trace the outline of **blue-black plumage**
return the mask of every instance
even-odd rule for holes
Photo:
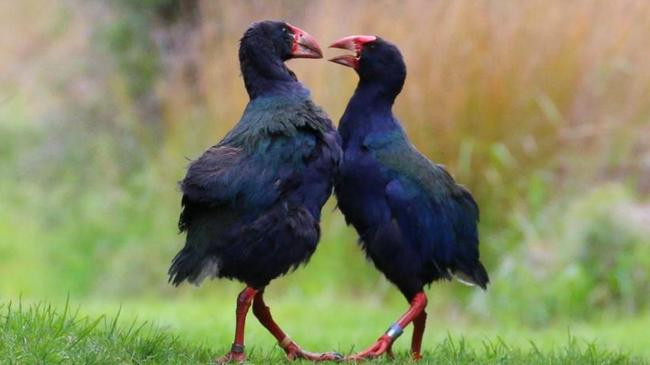
[[[291,58],[321,58],[322,54],[315,40],[306,32],[285,22],[266,21],[252,24],[241,39],[239,55],[242,75],[250,100],[238,124],[223,139],[190,164],[187,174],[180,184],[183,195],[179,229],[187,234],[185,246],[175,257],[169,270],[170,280],[175,286],[185,281],[198,284],[206,277],[220,277],[239,280],[248,286],[239,296],[237,314],[237,329],[232,351],[219,361],[243,360],[243,323],[248,307],[252,305],[255,314],[277,339],[290,357],[311,358],[315,355],[303,351],[281,331],[273,321],[262,297],[263,289],[271,280],[308,261],[315,249],[320,235],[319,225],[321,208],[331,194],[334,175],[341,157],[338,135],[327,115],[311,101],[309,92],[283,62]]]
[[[360,242],[368,257],[387,279],[394,283],[413,306],[399,322],[402,327],[413,321],[415,326],[412,350],[414,357],[420,357],[420,344],[424,325],[426,298],[422,287],[438,279],[450,279],[454,276],[465,282],[485,288],[489,280],[485,269],[479,260],[477,223],[479,218],[478,206],[468,190],[455,182],[443,166],[432,163],[413,146],[392,111],[394,100],[401,91],[406,77],[406,68],[401,54],[396,46],[376,36],[350,36],[335,42],[332,47],[353,50],[355,54],[336,57],[330,61],[354,68],[359,76],[359,83],[341,119],[338,130],[341,136],[344,155],[335,188],[338,204],[348,223],[354,226],[360,237]],[[353,357],[353,359],[378,356],[389,350],[393,340],[392,336],[384,336],[373,347]]]

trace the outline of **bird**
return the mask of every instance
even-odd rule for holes
[[[397,287],[410,304],[409,310],[396,322],[371,346],[365,350],[349,356],[349,360],[361,360],[386,355],[393,357],[392,344],[411,321],[414,327],[411,345],[411,357],[421,359],[421,345],[425,327],[427,298],[423,288],[436,280],[456,278],[463,282],[486,289],[489,277],[479,258],[479,238],[478,233],[479,207],[470,192],[456,182],[443,166],[432,162],[414,147],[392,110],[393,103],[402,90],[406,77],[406,66],[398,47],[378,36],[358,35],[341,38],[330,46],[355,52],[334,57],[330,61],[354,69],[359,77],[358,84],[339,122],[338,130],[342,140],[343,156],[334,188],[339,208],[347,221],[358,232],[360,244],[366,255],[378,270]]]
[[[316,249],[320,234],[321,209],[332,192],[335,174],[342,155],[338,133],[326,113],[312,101],[308,90],[285,64],[286,60],[298,58],[322,58],[322,52],[316,40],[307,32],[284,21],[265,20],[253,23],[240,39],[239,58],[244,85],[250,99],[239,122],[215,145],[206,150],[199,158],[191,162],[185,176],[180,183],[182,209],[178,225],[181,232],[186,232],[185,245],[173,259],[168,273],[170,282],[177,286],[185,281],[198,285],[206,278],[225,278],[242,282],[246,286],[237,297],[235,338],[229,353],[215,360],[219,363],[245,361],[244,340],[245,318],[250,307],[259,321],[277,340],[289,359],[303,358],[314,361],[339,359],[338,353],[312,353],[304,350],[285,334],[273,319],[263,297],[265,287],[274,279],[306,263]]]

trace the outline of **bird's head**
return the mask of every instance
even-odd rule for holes
[[[252,98],[278,88],[278,84],[295,83],[297,79],[294,73],[285,66],[284,62],[293,58],[322,58],[322,52],[316,40],[309,34],[303,30],[286,22],[266,20],[254,23],[245,31],[240,43],[239,54],[240,64],[245,85],[250,97]]]
[[[359,74],[361,81],[372,82],[379,82],[397,91],[399,93],[406,77],[406,67],[402,56],[398,48],[391,43],[386,41],[379,37],[367,35],[356,35],[342,38],[331,44],[330,48],[338,48],[353,51],[354,55],[348,54],[335,57],[328,61],[352,68]]]
[[[242,38],[240,50],[257,53],[261,50],[269,57],[284,61],[294,58],[322,58],[322,52],[317,42],[310,34],[303,30],[286,22],[280,21],[272,21],[268,20],[253,23],[247,30]]]

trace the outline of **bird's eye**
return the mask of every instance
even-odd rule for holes
[[[369,48],[374,49],[375,49],[375,44],[371,44],[370,43]]]
[[[282,27],[282,32],[286,33],[288,29],[286,27]]]

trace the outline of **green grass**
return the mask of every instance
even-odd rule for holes
[[[205,364],[226,351],[231,339],[232,317],[222,313],[218,303],[214,308],[222,321],[213,321],[207,302],[200,306],[179,302],[167,306],[130,303],[108,315],[94,314],[103,306],[89,303],[89,311],[74,309],[66,302],[60,306],[40,302],[31,304],[19,301],[3,303],[0,312],[0,358],[5,363],[34,364],[68,363],[83,364]],[[430,315],[429,328],[425,343],[424,364],[646,364],[647,360],[623,350],[616,350],[588,337],[554,331],[537,337],[538,341],[527,339],[531,332],[515,334],[506,330],[502,336],[493,334],[475,337],[479,332],[469,330],[470,336],[438,331]],[[318,350],[334,350],[344,353],[349,353],[366,345],[379,334],[374,324],[368,324],[363,315],[355,321],[349,320],[360,314],[350,310],[350,303],[345,303],[341,308],[330,308],[330,314],[313,318],[317,328],[311,327],[299,313],[290,326],[301,327],[303,331],[297,331],[305,347],[318,346]],[[283,353],[252,317],[248,324],[247,352],[251,363],[276,363],[285,361]],[[408,331],[396,345],[397,358],[393,361],[383,358],[371,363],[409,363],[407,344],[410,335]],[[133,314],[147,307],[149,316],[156,315],[159,320],[136,319]],[[287,310],[292,311],[296,308],[280,306],[279,317],[285,317]],[[340,343],[352,337],[357,338],[359,346]],[[171,312],[175,306],[182,315],[176,318]],[[200,321],[199,307],[206,320]],[[204,333],[202,325],[213,330]]]
[[[118,326],[119,314],[111,318],[105,316],[91,317],[80,315],[78,310],[71,311],[67,304],[62,311],[56,311],[51,306],[41,303],[26,307],[10,302],[4,305],[0,335],[0,358],[9,363],[28,364],[43,364],[66,363],[84,364],[99,363],[108,364],[129,363],[205,363],[209,358],[209,353],[205,348],[189,346],[180,342],[177,337],[154,326],[149,322],[133,321],[129,326]]]

